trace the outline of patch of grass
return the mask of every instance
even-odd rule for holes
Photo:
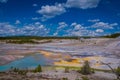
[[[82,76],[82,80],[89,80],[88,77],[84,76]]]
[[[69,80],[67,78],[63,78],[62,80]]]
[[[80,70],[82,68],[80,67],[76,67],[72,66],[74,67],[70,66],[55,66],[55,68],[66,68],[67,67],[72,70]]]
[[[69,69],[74,70],[81,70],[81,67],[68,66],[54,66],[54,68],[64,68],[69,67]],[[107,70],[99,69],[91,68],[92,70],[96,71],[109,72],[113,72],[111,70]]]
[[[108,72],[113,72],[111,70],[107,70],[97,69],[91,68],[95,70],[93,71],[97,71]]]

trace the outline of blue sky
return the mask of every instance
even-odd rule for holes
[[[120,1],[118,0],[0,0],[0,36],[13,36],[18,35],[45,36],[96,36],[105,35],[113,33],[120,32]]]

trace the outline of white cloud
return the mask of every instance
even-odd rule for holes
[[[44,36],[48,34],[49,32],[49,30],[43,25],[38,22],[35,22],[37,23],[27,25],[22,28],[21,30],[24,34],[25,35],[33,35]]]
[[[70,25],[72,26],[76,26],[78,24],[75,22]]]
[[[102,22],[97,22],[90,27],[94,28],[98,28],[107,29],[115,29],[113,27],[117,26],[119,24],[115,23],[111,23],[113,24]]]
[[[82,26],[82,25],[75,22],[74,22],[69,26],[74,27],[74,31],[75,30],[85,29],[87,27]]]
[[[101,33],[105,31],[102,29],[97,29],[96,32]]]
[[[67,35],[70,36],[98,36],[102,34],[92,30],[90,30],[83,28],[85,29],[80,29],[76,31],[77,30],[69,30]]]
[[[32,20],[39,20],[41,18],[37,17],[33,17]]]
[[[48,19],[52,18],[58,15],[65,13],[66,11],[63,5],[61,4],[54,4],[56,5],[48,6],[50,5],[42,6],[40,10],[37,11],[38,13],[42,15],[42,21],[44,21]]]
[[[101,20],[97,19],[92,19],[94,20],[88,20],[88,22],[99,22]]]
[[[112,26],[113,26],[113,27],[118,25],[118,23],[113,23],[109,25]]]
[[[89,32],[86,28],[86,27],[82,25],[75,22],[74,23],[70,23],[72,24],[70,25],[68,30],[66,31],[67,33],[67,35],[72,36],[79,36],[88,35],[88,31]]]
[[[57,36],[58,35],[62,32],[62,33],[66,31],[63,30],[67,27],[68,27],[68,24],[64,22],[60,22],[59,21],[58,26],[56,30],[53,34],[53,36]]]
[[[7,3],[8,0],[0,0],[1,3]]]
[[[75,30],[84,29],[82,25],[81,24],[77,24],[74,29]]]
[[[42,15],[41,20],[44,21],[45,21],[51,18],[55,18],[54,17],[62,14],[65,13],[67,8],[78,8],[82,9],[95,8],[97,7],[100,1],[101,0],[67,0],[67,2],[65,3],[60,4],[59,2],[59,4],[51,5],[42,6],[40,10],[39,10],[36,12]],[[36,4],[33,5],[36,6]],[[37,19],[36,17],[35,20]]]
[[[42,29],[46,30],[46,29],[44,25],[41,25],[37,28]]]
[[[58,27],[54,33],[52,34],[55,36],[60,35],[64,34],[62,35],[69,36],[98,36],[110,33],[110,32],[107,31],[110,29],[112,29],[119,24],[115,23],[107,23],[99,21],[99,19],[95,19],[90,21],[94,22],[92,23],[94,24],[87,26],[89,25],[85,26],[84,24],[82,24],[74,22],[70,24],[71,25],[64,23],[66,22],[60,22],[58,23]]]
[[[20,24],[22,23],[18,20],[16,20],[15,24]]]
[[[96,22],[91,25],[87,26],[89,25],[86,26],[82,24],[74,22],[70,24],[68,24],[64,22],[59,22],[58,24],[58,28],[57,26],[56,30],[51,28],[52,29],[49,29],[41,23],[40,22],[36,22],[29,24],[27,24],[20,28],[20,26],[18,29],[17,25],[15,26],[5,22],[6,23],[0,23],[0,36],[13,35],[32,35],[45,36],[49,34],[51,31],[54,36],[60,35],[73,36],[97,36],[111,33],[107,30],[111,29],[115,29],[113,28],[117,26],[118,27],[119,27],[117,23],[107,23],[99,21],[100,22]]]
[[[39,6],[37,4],[33,4],[34,8],[35,7]]]
[[[35,22],[35,25],[40,25],[42,23],[38,22]]]
[[[64,22],[59,22],[58,25],[59,23],[59,27],[56,29],[61,29],[66,27],[67,26],[69,25]]]
[[[58,32],[56,32],[52,34],[54,35],[52,36],[57,36],[58,34]]]
[[[0,36],[7,35],[14,35],[14,34],[16,31],[15,32],[16,28],[8,23],[0,23]]]
[[[114,29],[112,28],[118,25],[117,23],[111,23],[113,24],[102,22],[96,22],[95,20],[95,23],[93,25],[85,26],[81,24],[74,22],[75,23],[70,23],[72,24],[67,26],[69,26],[68,30],[66,30],[66,31],[67,34],[65,35],[70,36],[98,36],[110,33],[110,32],[107,31],[110,29]]]
[[[67,0],[66,5],[68,8],[73,8],[71,7],[76,8],[86,9],[91,8],[96,8],[98,5],[100,1],[101,0]]]
[[[45,21],[51,18],[55,18],[54,17],[62,14],[65,13],[67,8],[78,8],[82,9],[95,8],[97,7],[100,1],[101,0],[67,0],[67,2],[65,3],[60,4],[59,2],[59,4],[51,5],[42,6],[40,10],[39,10],[36,12],[42,15],[41,20],[44,21]],[[37,6],[37,4],[33,4],[33,6]],[[36,20],[38,18],[33,18],[33,20]]]
[[[20,28],[16,28],[18,27],[12,25],[8,23],[0,23],[0,36],[6,36],[19,35],[33,35],[44,36],[48,34],[49,33],[49,29],[47,29],[44,25],[40,24],[38,26],[38,22],[36,25],[36,23],[32,24],[29,24],[24,26]]]

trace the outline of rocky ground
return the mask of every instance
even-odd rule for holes
[[[84,57],[97,56],[104,57],[104,60],[102,57],[103,62],[109,63],[114,65],[114,63],[118,65],[117,66],[119,65],[120,51],[120,39],[116,39],[100,38],[101,39],[91,38],[93,39],[77,40],[51,40],[53,41],[49,43],[37,44],[12,44],[0,43],[0,65],[8,64],[9,63],[18,59],[20,59],[29,55],[36,53],[40,53],[46,56],[46,58],[57,59],[63,59],[79,58]],[[0,73],[0,80],[58,80],[55,77],[51,79],[47,79],[43,78],[40,76],[36,77],[35,75],[37,74],[33,74],[33,77],[28,76],[32,73],[25,75],[14,74],[6,73]],[[110,73],[98,72],[95,73],[95,74],[87,76],[91,80],[113,80],[115,79],[115,75]],[[64,77],[69,77],[71,76],[73,77],[69,79],[76,78],[77,75],[77,73],[72,73],[74,72],[65,74],[64,75]],[[48,72],[45,72],[42,74],[49,75],[49,77],[57,75],[56,76],[59,78],[60,75],[64,73],[60,73],[53,72],[50,76]],[[80,78],[84,75],[79,74],[79,78],[82,79]],[[46,51],[49,53],[44,52],[40,52],[42,51]],[[73,76],[71,75],[76,74],[75,76]],[[50,55],[51,54],[53,55]]]
[[[68,54],[73,57],[78,57],[78,58],[82,56],[82,57],[93,56],[100,56],[104,57],[111,58],[119,59],[120,57],[120,40],[119,38],[115,39],[103,38],[90,38],[92,39],[72,40],[51,40],[53,41],[49,43],[37,44],[12,44],[0,43],[0,65],[6,64],[17,59],[23,58],[25,56],[36,53],[40,53],[41,50],[43,50],[55,53],[55,54],[59,54],[58,53],[65,55],[63,54]],[[51,56],[52,58],[55,57],[55,55],[53,56]],[[57,56],[59,57],[61,56],[56,55]],[[113,60],[112,62],[114,62]]]
[[[115,75],[111,73],[99,72],[95,72],[94,74],[88,75],[83,75],[75,71],[71,71],[67,73],[59,71],[55,72],[57,71],[46,71],[44,72],[38,73],[34,73],[28,72],[27,74],[23,75],[17,73],[9,72],[4,72],[2,73],[1,71],[0,76],[0,80],[65,80],[62,78],[67,78],[69,80],[77,80],[75,79],[79,80],[83,80],[83,77],[85,77],[89,79],[90,80],[112,80],[116,79],[116,76]]]

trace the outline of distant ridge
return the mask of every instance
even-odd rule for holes
[[[114,34],[103,36],[101,37],[110,38],[115,38],[120,37],[120,33],[114,33]]]
[[[2,39],[39,39],[37,40],[46,39],[77,39],[79,37],[71,36],[65,36],[61,37],[53,36],[45,36],[47,37],[39,36],[7,36],[3,37],[0,37],[0,41]]]
[[[120,37],[120,33],[116,33],[112,34],[103,36],[93,36],[95,37],[91,36],[6,36],[2,37],[1,35],[0,39],[72,39],[85,38],[96,38],[100,37],[107,38],[115,38]]]

